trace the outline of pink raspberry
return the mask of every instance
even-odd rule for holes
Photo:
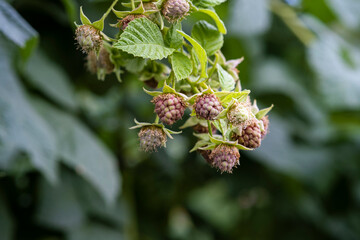
[[[238,143],[246,147],[251,148],[256,148],[260,147],[261,143],[261,132],[260,127],[258,123],[254,121],[254,122],[247,126],[241,131],[241,135],[234,134],[233,137],[233,139],[238,140]]]
[[[234,146],[227,145],[223,144],[221,144],[211,151],[211,153],[209,156],[213,166],[217,168],[221,171],[221,173],[225,172],[232,173],[232,168],[239,164],[240,153],[239,153],[238,149]]]
[[[201,119],[214,120],[223,109],[219,99],[213,94],[206,94],[199,96],[196,100],[194,106],[197,117]]]
[[[162,13],[166,19],[170,22],[174,22],[181,19],[187,15],[190,9],[190,6],[187,0],[167,0],[163,6],[162,11]]]
[[[182,118],[183,115],[186,107],[186,104],[182,97],[179,96],[175,94],[166,93],[168,94],[163,94],[155,97],[152,101],[155,105],[155,111],[159,117],[162,122],[168,125],[171,125]]]

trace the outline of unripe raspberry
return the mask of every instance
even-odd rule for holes
[[[171,125],[182,118],[183,115],[186,107],[186,104],[182,97],[179,96],[175,94],[166,93],[168,94],[163,94],[155,97],[152,101],[155,105],[155,111],[159,117],[162,122],[168,125]]]
[[[265,130],[261,131],[261,138],[263,139],[265,137],[268,132],[269,121],[268,116],[264,116],[261,120],[263,123],[264,129]]]
[[[199,96],[196,100],[194,106],[197,117],[201,119],[214,120],[223,109],[223,108],[218,98],[213,94],[206,94]]]
[[[212,151],[210,150],[196,150],[199,152],[209,165],[213,166],[213,162],[210,158],[210,155]]]
[[[198,124],[192,127],[194,131],[194,132],[199,133],[208,133],[208,127],[203,126],[200,124]],[[217,130],[216,129],[214,125],[211,125],[213,135],[214,134],[215,134]]]
[[[100,31],[89,25],[81,25],[76,29],[75,33],[76,37],[75,38],[84,53],[89,53],[92,51],[97,51],[100,49],[102,42],[102,38],[100,34]]]
[[[244,124],[250,120],[252,116],[251,111],[251,109],[248,103],[246,102],[242,103],[235,103],[230,109],[227,114],[227,117],[230,122],[235,125],[237,125]]]
[[[190,9],[190,6],[187,0],[167,0],[163,6],[162,11],[163,16],[170,22],[174,22],[181,19],[187,15]]]
[[[135,19],[145,17],[145,15],[139,14],[135,14],[133,15],[129,15],[124,18],[121,20],[120,21],[120,28],[121,30],[125,30],[129,23]]]
[[[95,52],[93,51],[90,52],[87,57],[87,66],[88,70],[92,73],[97,73],[98,70],[102,70],[106,74],[113,72],[114,68],[114,64],[112,63],[110,59],[110,55],[108,51],[103,47],[101,47],[100,50],[98,58],[96,56]]]
[[[239,164],[239,162],[240,154],[238,150],[235,146],[231,146],[223,144],[221,144],[211,151],[211,153],[209,156],[210,160],[212,161],[212,165],[217,168],[222,172],[226,172],[231,173],[233,168],[234,167]]]
[[[255,121],[243,129],[242,128],[241,135],[234,134],[233,137],[233,139],[238,140],[238,143],[246,147],[251,148],[256,148],[260,147],[261,143],[261,132],[259,124]]]
[[[160,128],[155,126],[146,126],[142,127],[138,135],[140,139],[140,147],[142,151],[149,152],[153,152],[157,150],[160,147],[164,146],[166,141],[166,135],[164,131]]]

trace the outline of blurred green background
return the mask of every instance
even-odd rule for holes
[[[103,82],[87,72],[84,66],[84,55],[75,48],[73,21],[79,22],[78,9],[81,4],[91,20],[98,20],[112,1],[77,0],[0,0],[0,239],[83,240],[115,239],[138,240],[203,240],[326,239],[351,240],[360,239],[360,6],[360,0],[231,0],[215,8],[228,27],[223,52],[228,59],[246,57],[239,69],[243,88],[250,89],[260,108],[274,103],[275,107],[270,114],[270,132],[258,150],[251,152],[241,152],[241,165],[231,174],[221,174],[208,166],[197,153],[187,153],[195,142],[190,129],[169,141],[167,148],[153,154],[144,154],[138,150],[137,130],[129,130],[135,117],[140,121],[153,121],[153,105],[134,74],[125,73],[121,84],[112,75]],[[184,30],[189,32],[194,21],[206,16],[193,14],[184,22]],[[117,29],[106,27],[105,33],[116,34]],[[106,23],[115,23],[116,19],[112,15]]]

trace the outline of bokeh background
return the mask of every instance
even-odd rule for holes
[[[228,27],[223,52],[228,59],[246,57],[239,69],[243,88],[250,89],[261,107],[276,105],[270,115],[270,132],[258,150],[251,152],[241,152],[241,165],[231,174],[221,174],[208,166],[197,153],[187,153],[195,142],[190,129],[168,142],[168,147],[152,155],[139,152],[137,131],[128,129],[136,118],[140,121],[153,121],[153,108],[150,97],[142,91],[142,84],[132,73],[124,73],[122,84],[113,76],[108,76],[105,81],[99,81],[84,68],[84,55],[75,48],[73,21],[79,22],[79,6],[83,4],[85,12],[91,20],[97,20],[112,2],[104,0],[0,0],[0,239],[81,240],[117,239],[134,240],[214,240],[315,239],[360,240],[360,0],[230,0],[215,8]],[[184,23],[184,30],[189,32],[194,21],[207,16],[192,14]],[[104,31],[110,35],[115,34],[117,30],[108,26]],[[111,15],[106,23],[115,23],[116,19]]]

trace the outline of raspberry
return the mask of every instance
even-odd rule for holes
[[[254,122],[247,126],[241,131],[241,135],[234,134],[232,138],[238,140],[238,143],[246,147],[251,148],[256,148],[260,147],[261,143],[261,132],[259,124],[255,121]]]
[[[214,149],[209,156],[213,166],[217,168],[222,172],[220,173],[226,172],[231,173],[233,168],[234,167],[239,164],[239,162],[240,154],[238,150],[235,146],[231,146],[223,144],[221,144]]]
[[[162,11],[162,13],[166,19],[170,22],[174,22],[186,16],[189,11],[190,7],[189,2],[188,4],[187,0],[167,0],[163,6]]]
[[[218,98],[213,94],[205,94],[198,97],[194,105],[195,111],[198,118],[210,120],[214,120],[222,110],[223,108]]]
[[[213,162],[210,158],[211,150],[197,150],[207,162],[209,165],[213,166]]]
[[[99,71],[97,70],[102,70],[105,74],[109,74],[109,73],[113,72],[114,68],[114,64],[112,63],[110,59],[110,55],[108,51],[103,47],[101,47],[100,50],[98,58],[96,56],[95,52],[93,51],[90,52],[87,57],[87,66],[88,70],[92,73],[96,73]]]
[[[76,29],[75,33],[76,37],[75,38],[84,53],[89,53],[92,51],[97,51],[100,49],[102,42],[102,38],[100,34],[100,31],[89,25],[81,25]]]
[[[269,121],[268,116],[264,116],[261,120],[263,123],[264,129],[265,130],[261,131],[261,136],[262,140],[267,134],[268,132]]]
[[[193,127],[194,132],[199,133],[208,133],[208,127],[203,126],[200,124],[198,124],[194,126]],[[217,130],[216,129],[214,125],[211,125],[213,135],[214,134],[215,134]]]
[[[186,104],[182,97],[179,96],[174,94],[166,93],[168,94],[163,94],[155,97],[152,101],[155,105],[155,111],[159,117],[162,122],[168,125],[171,125],[182,118],[183,115],[186,107]]]
[[[145,17],[145,15],[137,14],[133,15],[129,15],[124,18],[121,20],[120,21],[120,28],[121,30],[125,30],[129,23],[135,19]]]
[[[227,114],[228,119],[231,123],[235,125],[239,125],[242,124],[247,125],[246,122],[248,122],[251,118],[251,112],[250,105],[246,102],[242,103],[235,103],[230,109]]]
[[[144,126],[146,127],[142,127],[138,135],[140,139],[140,149],[146,152],[153,152],[157,150],[157,148],[164,146],[166,141],[166,135],[164,131],[160,128],[155,126]]]

